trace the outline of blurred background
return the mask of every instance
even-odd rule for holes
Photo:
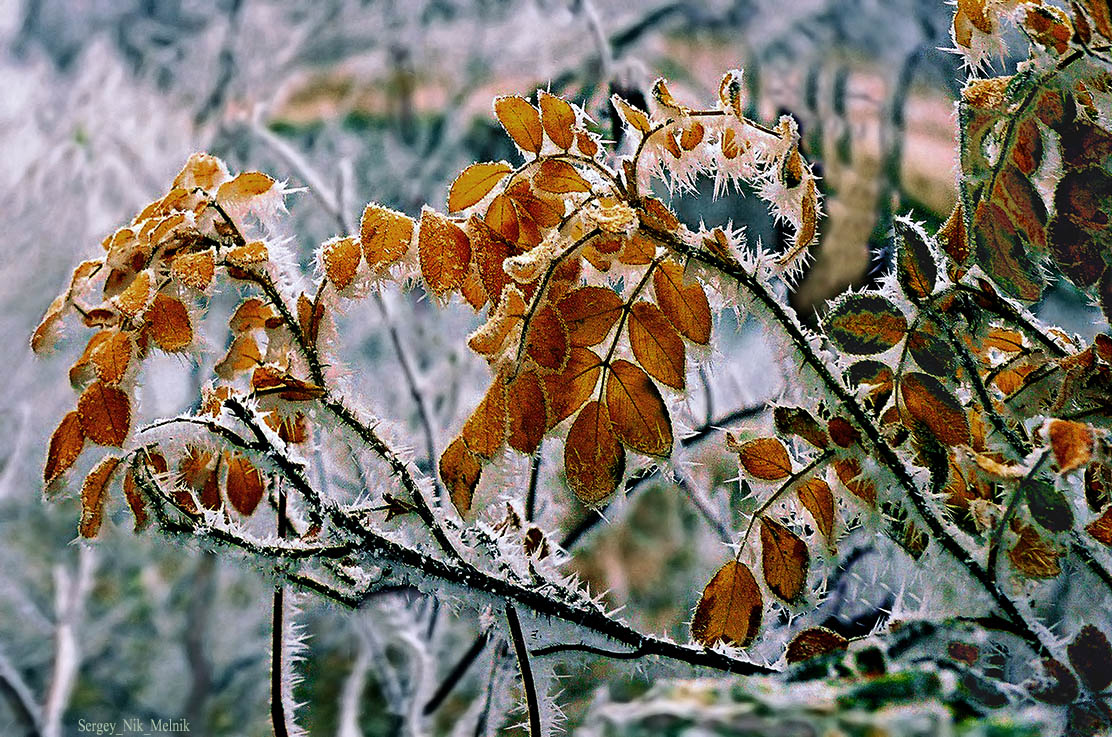
[[[713,0],[701,3],[605,0],[316,0],[0,0],[0,208],[5,224],[0,252],[0,339],[5,344],[0,401],[0,734],[76,734],[79,722],[186,717],[194,735],[268,735],[269,577],[249,563],[150,535],[134,535],[120,510],[94,546],[75,543],[78,509],[73,488],[44,503],[40,469],[49,433],[73,402],[64,374],[84,341],[71,340],[46,360],[31,357],[26,338],[76,262],[97,251],[100,240],[164,190],[191,151],[209,151],[233,168],[263,170],[307,190],[289,200],[288,237],[310,273],[313,248],[342,229],[321,198],[350,223],[370,199],[415,215],[424,202],[442,208],[448,186],[467,162],[515,158],[491,111],[492,97],[547,88],[582,105],[605,132],[613,130],[607,99],[614,90],[639,103],[656,77],[666,76],[680,101],[711,104],[724,70],[745,68],[751,116],[768,121],[787,111],[800,120],[806,154],[821,176],[827,214],[816,262],[789,296],[805,320],[847,285],[866,285],[885,262],[891,216],[909,211],[932,224],[947,216],[955,198],[954,102],[962,75],[956,57],[946,53],[951,6],[929,0]],[[564,536],[575,569],[636,625],[685,640],[691,608],[753,501],[736,480],[736,465],[709,427],[766,422],[765,402],[791,390],[791,378],[744,319],[726,312],[717,328],[716,351],[678,418],[693,433],[677,472],[646,477],[600,518],[577,505],[559,477],[559,462],[540,462],[539,522]],[[305,635],[300,721],[315,735],[403,735],[414,728],[413,703],[431,733],[473,735],[513,732],[519,720],[512,656],[482,638],[483,616],[401,589],[378,596],[354,613],[306,598],[298,621]],[[476,318],[458,303],[442,314],[417,295],[391,291],[381,312],[369,302],[351,309],[341,327],[361,401],[395,423],[427,470],[426,444],[442,450],[475,402],[488,370],[463,344]],[[587,734],[739,733],[738,722],[682,717],[684,703],[731,703],[739,713],[791,713],[804,708],[737,684],[662,680],[695,675],[588,659],[553,663],[569,731]],[[848,634],[865,634],[917,581],[910,567],[880,540],[850,535],[842,545],[836,592],[813,617]],[[142,415],[147,419],[188,408],[223,346],[198,359],[164,358],[143,378]],[[770,245],[782,237],[755,197],[712,198],[709,182],[702,193],[672,203],[685,221],[741,224]],[[397,388],[399,349],[415,367],[431,416],[431,437],[424,437],[413,398]],[[525,487],[531,468],[527,458],[500,476],[501,490]],[[474,662],[459,674],[450,668],[470,654]]]

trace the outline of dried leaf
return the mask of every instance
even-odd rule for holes
[[[709,343],[712,323],[709,304],[702,286],[696,282],[685,284],[683,268],[672,260],[660,262],[653,274],[654,289],[660,309],[682,335],[693,342],[704,345]]]
[[[1091,460],[1095,439],[1092,430],[1086,425],[1081,423],[1056,419],[1052,419],[1047,423],[1046,433],[1052,449],[1060,473],[1064,474],[1086,465]]]
[[[790,603],[799,599],[805,585],[809,563],[809,553],[806,545],[798,536],[776,521],[762,516],[760,520],[761,526],[762,554],[762,568],[766,582],[773,593],[785,601]]]
[[[114,329],[110,329],[96,333],[90,341],[85,353],[74,367],[75,370],[86,359],[92,367],[96,377],[107,384],[115,386],[123,380],[131,363],[134,347],[131,336],[127,333]],[[74,370],[71,368],[71,382],[74,378]]]
[[[66,304],[65,295],[57,297],[52,301],[32,335],[30,342],[32,352],[41,353],[53,344],[53,339],[63,315]]]
[[[361,219],[360,238],[365,261],[373,272],[397,262],[405,256],[409,249],[413,234],[414,221],[405,215],[373,203],[366,206]]]
[[[161,293],[156,295],[154,300],[146,315],[144,331],[153,341],[156,346],[167,352],[181,352],[193,343],[193,331],[190,319],[185,306],[180,300]]]
[[[667,386],[682,390],[685,383],[685,349],[683,341],[665,316],[654,304],[640,301],[633,305],[628,319],[629,341],[635,357],[640,364],[651,376]]]
[[[696,609],[691,625],[692,638],[708,648],[719,642],[745,647],[755,639],[760,627],[763,610],[763,602],[757,583],[748,567],[735,561],[731,560],[718,571],[705,588]]]
[[[1112,506],[1104,511],[1099,517],[1088,524],[1085,529],[1090,535],[1101,543],[1112,548]]]
[[[921,318],[917,325],[907,336],[907,348],[912,357],[922,370],[937,377],[953,376],[955,369],[954,351],[944,336],[944,328],[933,318]]]
[[[269,261],[269,251],[266,245],[261,241],[254,241],[232,248],[225,255],[226,262],[231,266],[247,270],[257,267]]]
[[[151,297],[151,273],[146,269],[136,274],[130,285],[113,299],[120,312],[130,318],[136,318],[147,306]]]
[[[556,309],[549,305],[544,305],[534,314],[525,337],[527,355],[539,366],[549,371],[559,371],[566,363],[569,353],[569,340],[567,330]]]
[[[588,348],[574,346],[570,349],[567,362],[562,371],[542,376],[549,402],[550,415],[549,427],[554,426],[576,412],[593,394],[602,368],[600,357]]]
[[[800,501],[813,518],[821,534],[829,541],[833,541],[833,529],[835,514],[835,503],[832,491],[826,481],[818,478],[812,478],[799,485],[796,492]]]
[[[336,289],[341,291],[348,287],[354,280],[361,260],[362,253],[360,241],[354,237],[337,237],[325,242],[322,247],[322,257],[325,273],[328,279],[335,285]]]
[[[504,260],[512,254],[511,245],[487,223],[473,214],[467,224],[467,233],[471,242],[472,254],[482,286],[492,303],[496,304],[501,301],[502,291],[508,280],[503,265]]]
[[[905,316],[889,299],[877,294],[850,294],[835,305],[824,318],[823,324],[829,337],[840,348],[848,353],[859,355],[870,355],[884,352],[898,343],[907,334],[908,324]]]
[[[568,330],[569,341],[572,346],[592,346],[601,342],[610,331],[619,318],[624,305],[622,299],[610,288],[594,286],[587,286],[569,291],[558,303],[558,310],[562,319]]]
[[[125,393],[98,380],[86,389],[78,400],[77,411],[84,436],[93,442],[104,446],[122,447],[130,427],[131,414],[129,398]]]
[[[202,291],[207,290],[211,284],[215,273],[215,250],[210,248],[199,252],[181,253],[175,256],[171,264],[171,275],[179,282],[189,287]]]
[[[519,215],[513,199],[505,193],[496,196],[492,199],[485,216],[485,221],[487,225],[508,242],[513,243],[517,242],[521,232]]]
[[[1045,529],[1053,533],[1064,532],[1072,528],[1074,521],[1074,516],[1068,502],[1062,492],[1056,489],[1054,485],[1042,479],[1030,478],[1021,482],[1022,490],[1032,517],[1035,521]]]
[[[1106,636],[1101,630],[1092,625],[1084,625],[1067,647],[1067,654],[1070,662],[1084,686],[1092,693],[1101,693],[1112,683],[1112,649]]]
[[[1062,706],[1072,704],[1076,699],[1079,692],[1077,678],[1060,662],[1051,658],[1044,658],[1042,662],[1042,678],[1038,681],[1027,686],[1032,697],[1042,702]]]
[[[564,150],[569,150],[575,141],[573,128],[576,122],[576,115],[571,105],[563,99],[540,90],[538,95],[542,124],[545,132],[554,144]]]
[[[440,477],[448,490],[453,504],[461,516],[466,516],[470,510],[474,493],[481,475],[482,467],[481,462],[468,448],[462,437],[456,437],[442,454],[439,463]]]
[[[703,141],[705,130],[703,125],[697,121],[691,121],[683,130],[680,137],[680,145],[686,151],[690,151],[694,149]]]
[[[72,410],[65,415],[53,433],[50,440],[43,474],[44,484],[49,485],[69,469],[80,455],[84,445],[84,435],[78,413]]]
[[[103,522],[104,508],[107,498],[107,488],[113,474],[120,462],[120,458],[113,456],[105,456],[92,470],[85,479],[81,491],[82,512],[79,527],[79,532],[83,537],[90,539],[96,537]]]
[[[136,484],[133,467],[128,467],[123,483],[123,490],[126,500],[134,518],[134,531],[139,532],[146,528],[149,521],[146,502]]]
[[[1057,576],[1061,571],[1058,551],[1043,540],[1031,526],[1023,526],[1019,532],[1019,537],[1013,548],[1008,551],[1009,560],[1020,573],[1030,578],[1052,578]]]
[[[527,100],[519,96],[505,96],[494,99],[494,111],[504,129],[522,151],[535,154],[539,152],[543,141],[543,133],[540,114]]]
[[[224,205],[242,202],[268,192],[275,183],[268,175],[255,171],[241,173],[231,180],[220,185],[216,195],[217,202]]]
[[[774,423],[777,433],[784,435],[797,435],[816,447],[824,450],[829,444],[829,436],[809,412],[801,408],[796,407],[776,406],[773,411]]]
[[[900,285],[906,295],[914,302],[925,300],[934,290],[937,278],[937,269],[932,252],[923,233],[919,227],[907,220],[898,217],[895,221],[895,230],[898,238],[896,275]]]
[[[738,453],[741,466],[752,476],[759,479],[771,481],[781,480],[790,476],[792,472],[792,464],[791,459],[784,445],[777,438],[760,438],[739,444],[728,433],[727,444],[730,449]]]
[[[237,336],[229,348],[224,358],[214,366],[214,371],[219,377],[230,380],[238,373],[251,370],[262,364],[262,354],[254,337],[250,334]]]
[[[226,497],[233,507],[243,515],[250,516],[257,507],[263,496],[265,488],[261,473],[244,455],[236,453],[229,453],[224,456],[227,467],[227,472],[225,484]]]
[[[422,212],[418,237],[418,245],[422,275],[431,292],[439,296],[460,288],[471,261],[471,245],[466,233],[454,223],[426,207]]]
[[[277,316],[271,307],[265,304],[258,298],[251,297],[247,299],[238,306],[229,321],[229,327],[232,332],[237,334],[266,327],[268,321]]]
[[[448,199],[448,212],[457,212],[476,204],[480,201],[501,181],[513,171],[512,167],[504,162],[473,163],[462,171],[453,183],[450,189]]]
[[[614,433],[606,407],[598,401],[591,401],[580,411],[570,429],[565,443],[564,456],[565,470],[569,486],[581,502],[590,505],[597,504],[615,491],[624,473],[624,451]]]
[[[502,447],[507,433],[507,416],[506,387],[504,381],[499,377],[494,380],[478,406],[464,424],[461,436],[468,450],[480,457],[488,460],[494,457]]]
[[[965,410],[951,392],[932,376],[916,372],[908,372],[901,378],[899,386],[901,403],[901,416],[912,430],[915,423],[919,423],[926,427],[939,441],[948,446],[964,445],[970,443],[970,427]]]
[[[545,396],[542,384],[536,373],[529,371],[521,373],[507,385],[507,411],[509,423],[508,445],[514,449],[526,454],[533,454],[540,445],[547,428],[547,417]]]
[[[859,462],[855,457],[836,459],[832,465],[841,483],[854,495],[871,506],[875,506],[877,499],[877,490],[873,482],[864,477]]]
[[[533,179],[537,188],[543,191],[560,194],[574,192],[588,192],[592,189],[590,183],[581,176],[574,166],[564,161],[552,159],[543,161]]]
[[[612,364],[606,383],[607,410],[617,436],[627,446],[645,455],[669,457],[672,449],[673,435],[667,409],[656,387],[642,369],[626,360],[619,360]]]
[[[612,103],[626,123],[644,134],[650,133],[652,125],[646,113],[627,102],[615,93],[611,98]]]
[[[799,663],[813,658],[847,650],[849,642],[847,638],[825,627],[812,627],[799,632],[790,642],[786,651],[786,659],[789,664]]]

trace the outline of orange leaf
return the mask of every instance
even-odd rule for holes
[[[706,295],[701,285],[697,283],[685,284],[683,269],[680,265],[672,261],[663,261],[653,273],[654,287],[659,307],[680,333],[693,342],[699,344],[707,344],[710,338],[712,319]]]
[[[289,401],[307,401],[321,397],[326,393],[325,389],[311,382],[304,381],[282,372],[271,366],[259,366],[253,372],[251,382],[252,389],[256,396],[278,395],[279,398]]]
[[[210,248],[202,251],[189,253],[180,253],[175,256],[171,264],[171,275],[182,284],[201,291],[207,290],[213,280],[215,268],[215,254],[214,249]]]
[[[147,270],[138,272],[128,287],[115,297],[115,304],[123,314],[131,318],[138,316],[148,305],[151,295],[151,273]]]
[[[472,214],[467,224],[467,232],[471,240],[472,253],[483,286],[492,303],[496,304],[501,301],[502,292],[507,280],[503,265],[504,260],[511,255],[511,245],[487,222]]]
[[[598,153],[599,147],[595,139],[588,133],[584,131],[577,131],[576,136],[576,145],[580,152],[585,156],[592,158]]]
[[[367,264],[373,270],[380,269],[396,262],[405,256],[409,248],[413,233],[414,221],[406,215],[372,203],[365,208],[361,221],[360,240]]]
[[[155,298],[147,314],[147,319],[144,329],[158,347],[167,352],[179,352],[188,347],[193,341],[193,332],[189,316],[185,306],[180,300],[160,293]]]
[[[507,426],[506,386],[501,377],[497,377],[492,383],[481,402],[464,424],[461,436],[470,451],[485,459],[491,459],[501,448],[506,438]]]
[[[149,521],[146,503],[138,487],[134,477],[134,469],[128,467],[123,483],[123,493],[135,520],[134,527],[136,533],[145,528]]]
[[[574,166],[564,161],[549,159],[542,162],[533,180],[537,188],[543,191],[560,194],[574,192],[587,192],[591,191],[591,185],[579,173]]]
[[[567,330],[560,318],[559,313],[552,307],[547,305],[540,308],[534,315],[529,325],[526,339],[526,353],[539,366],[550,371],[559,371],[565,365],[569,351],[569,343]]]
[[[1091,536],[1106,546],[1112,547],[1112,507],[1108,507],[1102,515],[1088,524],[1085,529]]]
[[[228,500],[235,509],[245,516],[251,515],[263,497],[264,489],[264,484],[260,471],[244,456],[237,453],[225,454],[227,468],[226,485],[226,495]]]
[[[120,462],[120,458],[113,456],[106,456],[92,470],[86,478],[81,489],[82,513],[79,525],[79,533],[84,537],[90,539],[96,537],[103,522],[104,507],[107,500],[107,487],[113,474]]]
[[[482,467],[478,458],[468,450],[465,442],[462,437],[456,437],[442,454],[439,463],[440,476],[449,492],[452,502],[461,516],[466,516],[470,510],[474,492],[480,478]]]
[[[611,289],[605,287],[587,286],[569,291],[558,303],[558,310],[568,330],[570,343],[574,346],[592,346],[602,342],[620,316],[623,305],[622,299]]]
[[[30,343],[33,352],[40,353],[53,344],[53,340],[59,323],[63,316],[66,300],[64,296],[58,296],[52,301],[32,335]]]
[[[606,385],[607,409],[616,434],[623,444],[645,455],[668,456],[672,452],[673,436],[667,409],[656,387],[645,372],[638,366],[626,360],[620,360],[611,365]]]
[[[260,299],[252,297],[241,303],[233,314],[229,322],[229,328],[234,334],[266,327],[267,322],[276,316],[272,308],[264,304]]]
[[[121,382],[131,362],[133,345],[130,335],[115,329],[99,331],[92,336],[82,356],[70,369],[70,382],[76,386],[90,379],[85,367],[91,367],[93,374],[98,378],[108,384],[117,385]]]
[[[691,624],[692,637],[707,648],[721,642],[744,648],[755,638],[760,628],[763,609],[762,596],[752,573],[747,566],[731,560],[718,571],[705,588],[699,602]]]
[[[131,418],[129,398],[124,392],[98,381],[90,385],[79,398],[77,408],[82,430],[86,438],[97,444],[121,448],[129,431]]]
[[[418,237],[418,247],[422,274],[431,292],[438,296],[442,296],[460,287],[470,264],[471,256],[471,245],[466,233],[454,223],[430,209],[426,208],[422,211]]]
[[[55,430],[50,439],[43,477],[46,485],[50,484],[68,470],[80,455],[84,445],[84,435],[77,411],[71,411],[65,415],[59,425]]]
[[[1086,465],[1091,460],[1094,443],[1094,434],[1088,426],[1081,423],[1056,419],[1051,419],[1047,425],[1046,433],[1054,454],[1055,460],[1059,467],[1059,473],[1064,474]]]
[[[801,408],[796,407],[776,406],[773,413],[775,427],[778,434],[783,435],[797,435],[816,447],[823,449],[828,447],[830,439],[827,433],[809,412]]]
[[[261,241],[254,241],[232,248],[225,254],[225,260],[229,265],[243,269],[249,269],[265,263],[269,260],[269,252],[265,244]]]
[[[586,504],[596,504],[614,492],[624,473],[624,452],[613,431],[606,407],[597,401],[591,401],[583,407],[573,423],[566,440],[564,453],[565,471],[569,485],[578,498]]]
[[[513,243],[518,240],[520,233],[520,226],[518,213],[513,199],[504,193],[498,195],[493,198],[487,210],[485,217],[486,224],[506,240]]]
[[[846,650],[849,642],[844,636],[824,627],[813,627],[802,631],[795,636],[788,645],[786,652],[786,659],[789,664],[798,663],[812,658]]]
[[[1008,556],[1014,567],[1023,575],[1033,578],[1052,578],[1057,576],[1061,571],[1058,551],[1049,544],[1045,542],[1031,526],[1023,526],[1019,532],[1019,537],[1013,548],[1008,551]]]
[[[451,186],[448,198],[448,212],[457,212],[478,203],[503,179],[513,170],[511,166],[504,162],[473,163],[462,171]]]
[[[507,410],[509,422],[508,444],[514,449],[526,454],[531,454],[537,450],[545,433],[547,417],[545,397],[541,381],[534,372],[521,372],[507,387]]]
[[[543,139],[542,125],[539,112],[525,99],[519,96],[505,96],[494,99],[494,111],[504,129],[522,151],[530,153],[538,153],[541,147]]]
[[[647,134],[652,129],[652,125],[646,113],[638,108],[627,102],[615,93],[611,98],[612,103],[626,123],[639,131],[643,134]]]
[[[237,373],[253,369],[262,363],[262,355],[255,339],[252,335],[239,335],[232,343],[223,359],[214,366],[214,371],[220,378],[231,379]]]
[[[682,339],[665,316],[654,304],[640,301],[633,305],[628,322],[630,344],[635,356],[643,368],[654,378],[666,385],[682,390],[685,383],[685,347]]]
[[[576,115],[571,105],[564,100],[545,91],[538,91],[538,97],[543,127],[550,140],[560,148],[567,151],[575,141],[573,129],[576,122]]]
[[[740,462],[748,474],[756,478],[771,481],[781,480],[790,476],[792,469],[791,459],[784,445],[777,438],[760,438],[739,444],[728,433],[726,446],[738,453]]]
[[[271,177],[258,171],[242,172],[231,180],[220,185],[216,195],[217,202],[221,204],[231,204],[245,201],[269,191],[275,182]]]
[[[544,375],[543,380],[550,405],[550,428],[575,413],[591,396],[594,392],[601,369],[601,359],[591,349],[575,346],[570,349],[567,363],[561,372]]]
[[[801,502],[811,515],[821,533],[828,541],[832,540],[835,511],[835,504],[832,492],[826,481],[818,478],[812,478],[801,484],[796,491]]]
[[[336,288],[341,291],[347,287],[354,281],[361,259],[361,242],[354,237],[338,237],[329,240],[322,246],[322,258],[326,275]]]
[[[795,534],[779,523],[766,517],[761,517],[762,565],[765,580],[774,594],[789,603],[797,600],[802,593],[806,580],[809,563],[809,555],[806,544]]]
[[[921,423],[941,442],[949,446],[968,444],[970,440],[970,429],[968,419],[964,409],[955,397],[933,376],[916,372],[908,372],[901,377],[899,385],[899,394],[901,401],[901,416],[906,424],[910,418],[909,429],[914,429],[913,423]]]
[[[877,294],[851,294],[838,301],[823,319],[823,325],[829,337],[844,351],[858,355],[869,355],[884,352],[898,343],[907,333],[908,325],[906,317],[889,299]]]
[[[841,458],[834,461],[833,466],[838,477],[847,490],[870,505],[875,507],[877,496],[876,486],[870,481],[862,476],[861,468],[857,458]]]
[[[683,129],[680,139],[680,145],[686,151],[691,151],[703,141],[705,130],[703,125],[697,121],[693,121]]]

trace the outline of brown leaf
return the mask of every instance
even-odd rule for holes
[[[845,448],[849,448],[860,440],[860,433],[849,421],[842,417],[833,417],[828,424],[828,430],[831,440],[840,447]]]
[[[245,201],[269,191],[274,184],[274,180],[267,175],[256,171],[242,172],[231,180],[220,185],[216,195],[217,202],[223,205]]]
[[[801,502],[811,515],[822,535],[830,542],[833,538],[833,528],[835,513],[835,503],[832,491],[826,481],[818,478],[812,478],[800,484],[796,491]]]
[[[120,458],[113,456],[105,456],[92,470],[85,479],[81,491],[82,513],[79,525],[79,533],[84,537],[90,539],[97,536],[103,521],[104,507],[107,500],[107,488],[113,474],[120,462]]]
[[[514,449],[526,454],[533,454],[540,445],[547,427],[547,416],[545,396],[542,384],[536,373],[529,371],[521,373],[507,385],[507,411],[509,422],[508,444]]]
[[[134,532],[141,532],[149,522],[146,502],[137,486],[134,476],[134,470],[129,465],[123,483],[123,491],[127,502],[134,518]]]
[[[614,492],[624,473],[624,451],[613,431],[606,407],[597,401],[591,401],[583,407],[570,428],[565,445],[564,454],[565,472],[569,485],[579,500],[588,505],[596,504]]]
[[[226,252],[225,261],[231,266],[246,270],[265,264],[269,259],[269,250],[262,241],[252,241],[240,246],[235,247]]]
[[[64,295],[60,295],[52,301],[32,335],[30,342],[32,352],[41,353],[53,344],[53,338],[59,323],[63,317],[66,304],[66,299]]]
[[[906,335],[908,324],[905,315],[887,298],[876,294],[850,294],[839,301],[823,318],[823,325],[829,337],[845,352],[858,355],[870,355],[883,352],[894,346]]]
[[[501,448],[505,440],[507,432],[507,419],[506,386],[501,377],[497,377],[492,383],[478,406],[464,424],[461,436],[468,450],[482,458],[489,460],[495,456]]]
[[[1085,529],[1094,538],[1106,546],[1112,547],[1112,507],[1108,507],[1099,517],[1088,524]]]
[[[265,304],[258,298],[247,299],[239,305],[229,321],[229,328],[234,333],[242,333],[250,330],[261,329],[265,327],[268,321],[276,317],[276,315],[271,307]]]
[[[816,447],[824,450],[829,444],[829,436],[810,413],[799,407],[776,406],[773,413],[775,426],[778,433],[782,435],[797,435]]]
[[[513,199],[504,193],[493,198],[487,210],[485,217],[486,224],[508,242],[513,243],[517,242],[520,234],[520,225],[518,212]]]
[[[1091,429],[1085,424],[1069,421],[1056,419],[1052,419],[1047,424],[1046,433],[1052,449],[1060,473],[1064,474],[1086,465],[1091,459],[1094,446],[1094,435]]]
[[[362,253],[360,241],[354,237],[337,237],[326,242],[322,247],[322,257],[326,276],[335,286],[337,290],[342,290],[349,286],[354,280],[361,260]]]
[[[120,312],[130,318],[135,318],[147,308],[151,295],[151,273],[147,270],[138,272],[127,288],[114,298],[115,303]]]
[[[130,365],[134,348],[131,335],[113,328],[95,333],[90,340],[82,356],[70,371],[70,381],[76,386],[88,378],[86,373],[81,370],[87,366],[91,367],[95,377],[110,385],[118,385],[123,379]]]
[[[1033,578],[1052,578],[1057,576],[1061,571],[1058,551],[1049,544],[1045,542],[1031,526],[1023,526],[1019,532],[1019,537],[1013,548],[1008,551],[1008,556],[1014,567],[1023,575]]]
[[[233,507],[243,515],[250,516],[257,507],[263,496],[265,487],[260,471],[243,455],[236,453],[229,453],[224,456],[227,467],[227,472],[225,484],[226,497]]]
[[[601,358],[588,348],[574,346],[570,349],[568,360],[561,372],[543,375],[543,380],[550,408],[549,427],[554,426],[576,412],[593,395],[601,370]]]
[[[1101,630],[1092,625],[1084,625],[1067,647],[1067,654],[1070,662],[1085,687],[1092,693],[1101,693],[1112,683],[1112,649],[1106,636]]]
[[[289,401],[308,401],[322,397],[327,393],[325,389],[311,382],[300,380],[271,366],[265,365],[255,368],[252,374],[251,386],[255,396],[263,396],[276,395],[280,398]]]
[[[84,435],[78,413],[73,410],[65,415],[51,437],[43,474],[44,484],[49,485],[69,469],[80,455],[84,445]]]
[[[655,305],[640,300],[632,307],[628,322],[629,339],[634,355],[643,368],[654,378],[666,385],[682,390],[685,384],[685,347],[682,339],[665,316]]]
[[[745,647],[753,641],[759,631],[763,610],[763,601],[755,579],[747,566],[731,560],[718,571],[705,588],[696,609],[691,625],[692,638],[708,648],[719,642]]]
[[[571,105],[564,100],[545,91],[539,91],[538,95],[542,124],[545,132],[553,143],[563,150],[568,150],[575,141],[573,129],[576,122],[576,115]]]
[[[470,510],[474,492],[480,478],[482,467],[480,460],[470,451],[462,437],[456,437],[442,454],[439,463],[440,476],[449,492],[451,499],[459,514],[466,517]]]
[[[792,474],[792,464],[791,459],[784,445],[777,438],[760,438],[739,444],[728,433],[727,444],[730,450],[738,453],[740,462],[747,473],[756,478],[770,481],[783,480]]]
[[[611,102],[618,111],[622,118],[631,126],[643,134],[647,134],[652,129],[652,125],[646,113],[638,108],[627,102],[618,95],[615,94],[611,96]]]
[[[525,337],[527,355],[539,366],[549,371],[559,371],[566,363],[569,352],[569,342],[567,330],[556,309],[546,304],[534,314]]]
[[[473,163],[462,171],[451,186],[448,198],[448,212],[457,212],[478,203],[501,181],[513,170],[511,166],[504,162]]]
[[[193,343],[193,331],[189,315],[185,306],[180,300],[160,293],[155,298],[147,313],[144,331],[153,341],[156,346],[167,352],[181,352]]]
[[[129,397],[121,391],[97,380],[86,389],[78,400],[77,411],[84,436],[96,444],[121,448],[129,432],[131,416]]]
[[[849,642],[847,638],[825,627],[811,627],[800,632],[791,640],[786,651],[786,659],[789,664],[799,663],[812,658],[846,650]]]
[[[379,270],[396,262],[403,258],[409,249],[413,234],[414,221],[406,215],[372,203],[367,205],[361,218],[360,239],[365,260],[372,271]]]
[[[238,373],[251,370],[262,364],[262,355],[255,339],[252,335],[239,335],[233,342],[222,360],[214,366],[214,371],[219,377],[230,380]]]
[[[574,346],[592,346],[601,342],[610,331],[620,316],[623,305],[621,297],[608,287],[587,286],[569,291],[558,303],[558,310],[568,330],[570,344]]]
[[[645,455],[666,457],[672,453],[673,436],[668,411],[656,387],[645,372],[638,366],[626,360],[619,360],[611,365],[606,384],[606,394],[607,410],[616,434],[623,444]]]
[[[471,246],[466,234],[461,228],[443,216],[426,207],[422,212],[418,237],[418,245],[422,275],[430,290],[439,297],[460,287],[470,264],[471,256]]]
[[[697,344],[708,344],[710,337],[712,322],[709,304],[702,286],[696,282],[686,285],[682,266],[672,261],[663,261],[653,273],[654,288],[660,309],[682,335]]]
[[[874,484],[863,476],[860,465],[857,458],[839,458],[832,464],[839,479],[846,488],[856,496],[866,502],[871,506],[876,506],[877,490]]]
[[[542,191],[560,194],[574,192],[587,192],[591,191],[591,185],[579,173],[574,166],[564,161],[548,159],[543,161],[533,179],[536,187]]]
[[[692,120],[683,130],[680,137],[680,145],[686,151],[690,151],[697,147],[703,140],[705,132],[704,126],[697,121]]]
[[[777,521],[761,516],[762,566],[765,579],[773,593],[788,603],[795,602],[800,596],[806,582],[809,559],[808,546],[797,536]]]
[[[1071,704],[1076,700],[1079,692],[1077,678],[1060,662],[1051,658],[1044,658],[1042,662],[1042,678],[1035,682],[1026,684],[1029,692],[1033,698],[1046,703],[1063,706]]]
[[[915,372],[908,372],[901,377],[899,385],[899,394],[901,401],[901,416],[906,423],[910,420],[909,429],[914,429],[913,424],[919,423],[926,427],[939,441],[949,446],[968,444],[971,436],[968,418],[964,409],[951,392],[931,375]]]
[[[894,222],[898,239],[897,262],[897,279],[905,294],[914,301],[923,300],[933,292],[937,278],[937,269],[932,252],[921,230],[908,220],[897,218]]]
[[[539,152],[543,141],[543,133],[540,114],[527,100],[519,96],[505,96],[494,99],[494,111],[504,129],[522,151],[535,154]]]

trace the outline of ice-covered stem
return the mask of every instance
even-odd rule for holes
[[[70,572],[62,565],[57,565],[54,570],[56,623],[54,633],[54,661],[42,713],[42,733],[44,737],[61,737],[63,716],[70,700],[81,662],[81,650],[77,629],[84,615],[85,605],[92,586],[97,553],[93,548],[83,545],[78,548],[78,560],[74,571]]]
[[[4,653],[0,650],[0,691],[6,698],[17,721],[22,724],[26,734],[30,737],[42,737],[41,711],[35,700],[30,688],[19,671],[10,661]]]
[[[539,705],[536,688],[529,659],[529,652],[524,637],[516,610],[511,604],[507,603],[505,607],[506,616],[512,642],[518,662],[527,707],[529,723],[529,733],[531,737],[541,737],[542,733]]]
[[[285,670],[286,663],[284,658],[285,626],[285,586],[276,584],[273,595],[271,643],[271,714],[275,737],[288,737],[286,707],[283,696],[283,686],[289,677]],[[277,535],[280,540],[286,538],[289,530],[287,515],[287,496],[280,483],[277,490]]]
[[[702,249],[685,242],[673,233],[660,231],[642,224],[645,233],[672,250],[718,271],[734,280],[757,300],[768,315],[788,337],[801,357],[803,365],[812,371],[849,414],[873,453],[873,457],[883,465],[905,492],[932,536],[991,597],[1004,615],[1013,621],[1022,634],[1022,639],[1039,654],[1050,656],[1050,650],[1023,616],[1015,602],[997,585],[986,569],[979,564],[955,536],[948,531],[924,493],[915,483],[908,469],[884,439],[880,431],[857,400],[833,373],[814,349],[795,317],[758,278],[736,262],[732,263]]]

